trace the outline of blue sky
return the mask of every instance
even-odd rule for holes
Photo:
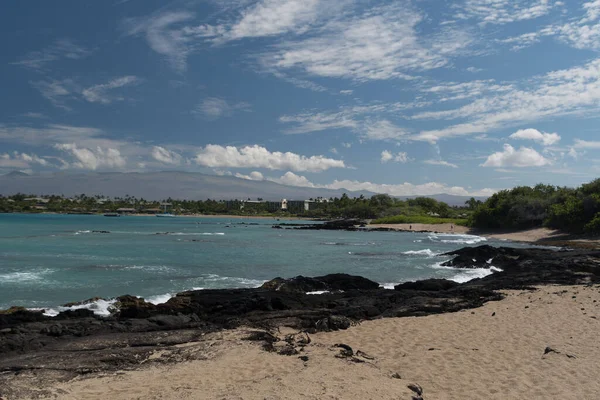
[[[66,171],[137,171],[184,170],[279,182],[290,185],[384,192],[396,195],[436,194],[485,195],[504,188],[543,183],[572,186],[595,179],[600,173],[600,136],[598,126],[600,95],[600,0],[583,1],[523,0],[394,0],[218,0],[184,1],[114,0],[87,2],[73,1],[2,2],[0,15],[0,173],[20,170],[35,173]]]

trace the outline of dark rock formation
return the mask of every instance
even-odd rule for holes
[[[337,291],[360,290],[375,290],[381,286],[377,283],[359,276],[353,276],[345,274],[332,274],[314,278],[299,276],[290,279],[276,278],[263,284],[260,288],[279,291],[305,293],[307,292],[328,291],[332,292]]]
[[[451,289],[455,287],[460,285],[459,283],[452,281],[444,279],[429,279],[420,281],[412,282],[406,282],[395,286],[394,289],[397,290],[406,290],[429,291],[441,291]]]
[[[283,226],[288,227],[292,227],[288,229],[313,230],[334,230],[355,231],[359,230],[359,227],[365,227],[365,221],[357,219],[342,219],[340,220],[327,221],[321,224],[282,224],[274,225],[273,228],[279,229]]]

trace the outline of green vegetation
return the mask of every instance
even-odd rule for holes
[[[462,226],[467,226],[468,219],[463,219],[443,218],[428,216],[409,216],[399,215],[397,216],[380,218],[372,221],[371,224],[452,224]]]
[[[600,234],[600,178],[590,183],[574,189],[540,184],[534,187],[519,187],[509,190],[498,192],[482,204],[477,205],[469,221],[470,226],[486,229],[525,229],[545,226],[571,233],[581,233]]]
[[[163,204],[168,204],[168,211],[179,214],[216,215],[214,214],[281,217],[290,216],[301,216],[311,218],[333,219],[340,218],[383,219],[389,223],[441,223],[448,222],[460,225],[472,212],[472,206],[450,207],[445,203],[423,197],[405,200],[400,200],[387,195],[375,195],[369,198],[362,196],[353,199],[344,194],[339,198],[325,199],[321,198],[298,201],[288,201],[286,210],[282,210],[281,202],[265,201],[261,199],[233,200],[229,201],[215,200],[178,200],[169,198],[162,201],[149,201],[129,196],[113,198],[81,195],[66,198],[62,196],[39,196],[18,194],[10,197],[0,197],[0,212],[15,212],[38,213],[46,212],[65,213],[106,213],[110,212],[131,213],[153,213],[162,212]]]

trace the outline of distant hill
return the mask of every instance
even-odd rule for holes
[[[120,197],[128,195],[149,200],[159,200],[169,198],[198,200],[213,199],[217,200],[257,198],[268,200],[279,200],[283,198],[300,200],[319,197],[339,197],[345,192],[351,197],[365,196],[370,197],[376,193],[364,191],[335,190],[288,186],[268,181],[252,181],[229,176],[220,176],[186,172],[109,173],[61,173],[29,175],[16,171],[0,177],[0,194],[5,196],[20,193],[43,195],[57,195],[72,196],[81,194]],[[463,205],[468,197],[441,194],[428,197],[447,202],[450,205]]]

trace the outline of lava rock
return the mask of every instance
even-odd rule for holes
[[[448,290],[460,285],[459,283],[452,281],[444,279],[428,279],[420,281],[412,282],[407,282],[399,284],[394,287],[395,290],[404,290],[427,291],[441,291]]]

